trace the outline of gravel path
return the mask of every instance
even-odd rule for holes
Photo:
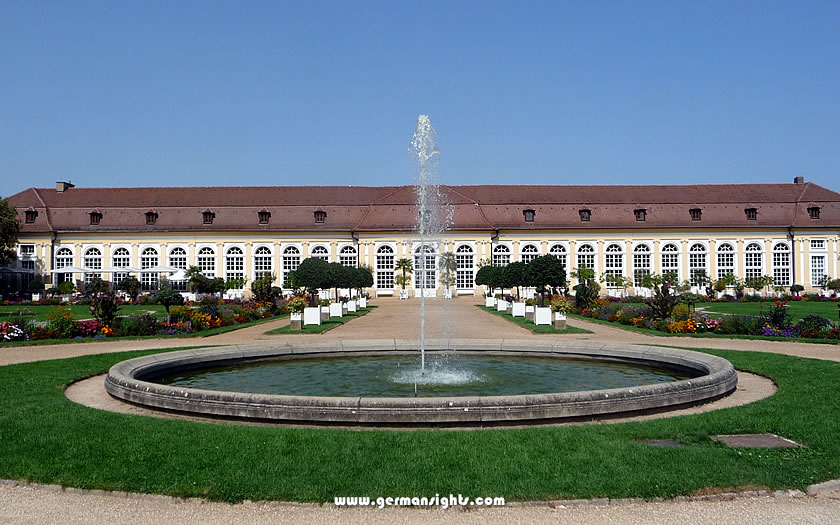
[[[460,508],[446,510],[434,509],[390,508],[383,510],[283,503],[246,503],[233,505],[155,496],[102,494],[68,490],[0,484],[0,524],[56,523],[79,524],[114,522],[147,523],[218,523],[226,525],[241,523],[340,523],[353,522],[376,523],[497,523],[502,524],[543,522],[582,523],[660,523],[702,524],[735,523],[741,524],[840,523],[840,491],[828,491],[811,498],[803,495],[745,496],[728,499],[609,504],[605,502],[558,505],[541,504],[465,510]],[[669,345],[693,348],[714,348],[769,352],[821,359],[840,360],[839,348],[825,345],[747,340],[705,339],[655,337],[576,319],[569,324],[590,330],[594,333],[559,336],[536,335],[503,319],[475,308],[476,299],[470,297],[447,301],[428,301],[427,333],[444,333],[453,338],[506,338],[521,339],[554,337],[595,341]],[[349,339],[368,339],[377,337],[416,338],[419,333],[418,300],[377,299],[373,302],[381,307],[367,315],[321,335],[296,335],[266,336],[263,332],[287,324],[289,320],[283,319],[207,338],[119,341],[0,349],[0,365],[109,352],[197,345],[237,344],[302,338]]]

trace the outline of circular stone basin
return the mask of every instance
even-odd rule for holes
[[[630,387],[689,379],[698,375],[620,361],[562,358],[474,355],[461,352],[457,355],[426,355],[426,369],[421,371],[419,356],[339,357],[266,361],[178,372],[151,380],[156,383],[177,387],[265,394],[308,396],[383,397],[413,397],[417,386],[418,396],[429,397],[452,396],[487,396],[535,394]]]
[[[419,425],[481,425],[607,417],[679,407],[722,397],[734,391],[738,380],[733,366],[727,360],[699,352],[634,345],[609,345],[583,342],[463,340],[427,341],[426,348],[430,354],[457,352],[459,363],[480,355],[483,363],[496,363],[497,369],[517,377],[498,381],[502,389],[491,395],[481,385],[490,371],[472,371],[467,381],[475,390],[455,390],[431,395],[436,386],[420,384],[415,398],[412,373],[416,372],[417,341],[401,340],[351,341],[282,343],[197,349],[152,355],[125,361],[112,366],[105,380],[106,390],[116,398],[149,407],[203,415],[294,422],[378,425],[404,424]],[[343,358],[377,357],[412,363],[396,393],[369,393],[362,389],[339,386],[334,374],[314,391],[332,395],[306,395],[282,382],[281,394],[244,392],[159,384],[159,378],[227,366],[241,366],[260,361],[286,361],[275,366],[291,365],[288,377],[303,375],[298,372],[320,362],[332,361],[350,370],[372,360]],[[556,388],[558,371],[572,360],[620,363],[626,370],[653,367],[645,372],[660,376],[651,384],[604,384],[594,389]],[[388,383],[395,385],[401,370],[389,370]],[[295,378],[299,386],[311,383],[312,375]],[[547,370],[538,378],[532,372],[541,366]],[[333,385],[324,390],[325,382]]]

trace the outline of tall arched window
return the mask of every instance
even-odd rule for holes
[[[763,257],[761,245],[755,242],[747,245],[745,249],[745,280],[753,279],[762,277],[763,273],[763,266],[762,261]]]
[[[415,283],[413,288],[417,289],[435,289],[437,286],[437,274],[436,253],[434,248],[427,245],[419,246],[415,251],[414,272]]]
[[[92,270],[101,270],[103,266],[102,259],[102,253],[100,249],[93,247],[87,249],[84,254],[83,267]],[[98,272],[93,272],[84,274],[84,281],[87,286],[93,279],[102,279],[102,274]]]
[[[521,247],[521,262],[527,263],[533,260],[539,256],[539,250],[535,245],[531,244],[527,244]]]
[[[590,244],[586,243],[578,246],[577,253],[577,269],[586,268],[595,269],[595,248]]]
[[[258,246],[254,253],[254,270],[255,278],[259,279],[264,276],[272,274],[273,266],[273,259],[271,249],[266,246]]]
[[[791,283],[791,249],[785,242],[778,242],[773,247],[773,253],[772,257],[774,285],[779,286],[789,286]]]
[[[661,267],[662,275],[672,275],[677,280],[679,280],[679,249],[677,245],[673,243],[668,243],[663,246],[661,250]]]
[[[59,269],[67,267],[73,266],[73,251],[66,247],[58,249],[55,256],[55,269]],[[73,281],[73,273],[61,273],[56,275],[58,284],[65,281]]]
[[[112,262],[112,266],[115,268],[128,268],[130,265],[130,253],[127,248],[120,247],[113,251]],[[113,282],[118,285],[123,280],[125,279],[130,275],[126,272],[117,272],[113,274]]]
[[[244,279],[244,266],[245,268],[243,250],[240,248],[235,246],[229,248],[226,253],[225,260],[225,279],[228,281],[235,279]],[[245,286],[243,284],[239,289]]]
[[[622,246],[618,243],[608,244],[605,250],[605,266],[604,273],[607,280],[607,285],[610,286],[610,277],[624,276],[624,255]]]
[[[288,273],[297,269],[300,264],[300,250],[294,246],[289,246],[284,249],[282,258],[283,270],[282,282],[285,286]]]
[[[216,254],[212,247],[203,247],[199,249],[197,257],[197,265],[203,275],[210,279],[214,279],[216,275]]]
[[[717,246],[717,279],[721,279],[727,276],[735,275],[735,249],[731,243],[722,243]]]
[[[339,263],[344,266],[351,267],[356,267],[358,260],[357,251],[355,247],[350,245],[342,247],[339,253]]]
[[[505,266],[510,263],[511,255],[510,249],[508,246],[499,244],[493,247],[492,256],[492,266]]]
[[[175,247],[170,250],[168,257],[168,267],[177,268],[183,270],[187,270],[187,253],[185,249],[181,247]],[[180,280],[171,280],[171,284],[173,288],[179,291],[186,291],[188,282],[184,279]]]
[[[458,246],[455,254],[456,266],[456,288],[461,290],[472,289],[475,287],[474,280],[474,253],[471,246],[466,244]]]
[[[311,257],[325,260],[329,260],[329,253],[326,247],[320,245],[314,246],[311,250]]]
[[[644,278],[652,273],[652,267],[651,250],[649,246],[645,244],[640,244],[635,247],[633,251],[633,280],[634,286],[639,287],[644,286]]]
[[[156,248],[148,247],[141,252],[140,265],[140,269],[143,270],[156,267],[160,265],[159,254]],[[141,272],[140,277],[141,287],[143,290],[150,291],[157,288],[158,278],[159,276],[157,272]]]
[[[689,276],[691,284],[698,287],[702,281],[704,285],[708,280],[707,261],[707,249],[703,244],[695,243],[690,246],[689,251]]]
[[[376,278],[376,288],[379,290],[393,290],[395,278],[394,274],[395,266],[395,257],[393,248],[388,245],[382,245],[377,249],[375,262]]]

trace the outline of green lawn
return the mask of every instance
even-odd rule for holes
[[[455,493],[505,497],[508,501],[608,497],[667,497],[740,487],[796,488],[838,477],[840,465],[840,396],[828,395],[840,381],[840,364],[773,354],[709,350],[732,361],[736,367],[772,378],[781,388],[774,396],[748,405],[695,415],[633,423],[461,431],[435,430],[355,430],[212,424],[111,413],[74,404],[64,397],[61,387],[79,378],[102,372],[118,361],[157,351],[97,355],[0,367],[0,478],[69,486],[187,496],[235,502],[243,499],[328,502],[336,495],[426,495]],[[732,449],[710,439],[713,434],[771,432],[803,443],[803,448],[766,450]],[[638,441],[669,438],[687,445],[682,448],[651,447]]]
[[[553,325],[535,325],[532,321],[519,317],[514,317],[505,313],[497,311],[495,308],[488,307],[481,305],[475,305],[479,308],[490,313],[501,317],[513,323],[523,327],[536,334],[564,334],[587,333],[592,333],[591,331],[584,329],[571,326],[567,324],[566,330],[556,330]]]
[[[789,301],[789,312],[795,322],[808,315],[816,314],[836,322],[838,321],[838,306],[840,302]],[[709,313],[732,314],[749,314],[754,315],[759,314],[762,310],[762,305],[764,311],[772,308],[774,303],[769,302],[720,302],[698,303],[696,307],[702,307],[704,311]]]
[[[53,306],[6,306],[0,306],[0,321],[10,321],[18,317],[22,317],[27,319],[42,321],[47,319],[46,315],[57,307]],[[118,315],[123,316],[151,313],[160,318],[164,318],[166,315],[164,306],[158,305],[122,305],[119,310]],[[70,309],[75,319],[94,319],[87,305],[69,305],[62,307]]]
[[[304,325],[301,330],[291,330],[290,325],[288,325],[265,332],[268,335],[295,334],[321,334],[348,322],[354,319],[365,315],[377,306],[370,306],[366,309],[360,310],[356,312],[348,312],[348,314],[341,317],[333,318],[326,322],[324,322],[320,325]]]

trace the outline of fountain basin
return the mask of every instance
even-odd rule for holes
[[[691,372],[700,376],[685,380],[624,388],[523,395],[449,397],[334,397],[275,395],[206,390],[162,385],[148,380],[174,372],[264,360],[345,356],[417,355],[417,340],[389,340],[277,343],[188,350],[147,356],[121,362],[111,368],[105,380],[106,391],[116,398],[148,407],[180,412],[221,417],[296,422],[372,425],[488,425],[608,417],[673,408],[715,399],[733,392],[738,381],[734,367],[724,359],[699,352],[634,345],[607,345],[598,343],[554,341],[468,340],[426,341],[426,350],[430,352],[453,351],[469,354],[615,360]]]

